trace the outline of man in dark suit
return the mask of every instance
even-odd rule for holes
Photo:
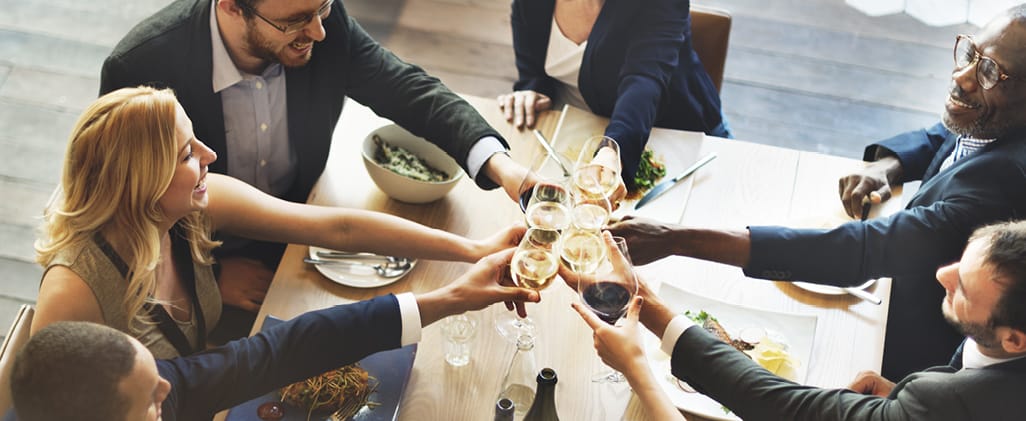
[[[683,314],[674,314],[642,282],[638,293],[644,299],[639,320],[662,340],[662,349],[672,356],[671,369],[674,376],[685,381],[696,390],[713,398],[745,420],[891,420],[961,421],[966,420],[1021,420],[1026,410],[1026,334],[1026,249],[1026,221],[987,226],[973,233],[960,260],[936,271],[936,278],[947,294],[940,300],[943,317],[963,335],[964,341],[948,364],[908,375],[896,384],[875,373],[862,372],[847,389],[825,389],[800,385],[770,373],[750,358],[695,324]],[[653,378],[636,336],[639,300],[629,310],[628,322],[619,327],[609,326],[575,303],[575,307],[595,331],[597,351],[606,363],[624,373],[644,402],[649,402],[649,413],[676,413],[659,387],[646,389],[640,385],[652,384]]]
[[[829,230],[753,226],[743,231],[688,229],[632,219],[611,227],[612,232],[627,237],[635,262],[646,263],[673,253],[740,266],[748,276],[774,280],[799,280],[839,286],[855,286],[870,278],[893,277],[884,354],[883,374],[895,378],[946,361],[950,349],[962,339],[936,314],[935,304],[944,293],[931,279],[936,268],[957,259],[962,245],[974,229],[989,223],[1026,217],[1026,85],[1017,75],[1026,75],[1026,5],[1011,9],[985,27],[974,37],[960,37],[956,45],[956,65],[942,125],[901,135],[867,147],[867,157],[881,157],[867,172],[876,172],[878,181],[872,189],[864,188],[868,174],[841,179],[841,194],[851,215],[860,216],[862,200],[871,190],[905,180],[922,179],[922,185],[905,210],[886,218],[851,222]]]
[[[484,258],[459,279],[437,290],[421,294],[407,293],[383,296],[366,301],[311,312],[242,340],[187,357],[157,361],[141,343],[127,335],[105,326],[84,322],[60,322],[37,332],[19,353],[12,369],[11,384],[15,412],[21,421],[77,420],[82,421],[137,420],[210,420],[214,414],[283,386],[359,360],[367,355],[420,341],[421,328],[449,315],[480,309],[499,301],[538,301],[540,297],[536,291],[512,287],[507,268],[513,248]]]
[[[420,68],[402,61],[373,40],[347,13],[340,0],[177,0],[133,28],[114,49],[103,65],[100,93],[145,84],[172,88],[194,124],[196,135],[222,157],[210,170],[239,178],[276,197],[303,203],[324,169],[334,131],[347,96],[418,135],[429,139],[458,161],[482,188],[502,187],[514,198],[527,171],[506,156],[507,143],[472,107]],[[229,237],[218,253],[218,278],[225,304],[256,312],[285,245],[247,242]]]

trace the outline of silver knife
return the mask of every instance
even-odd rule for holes
[[[682,180],[689,176],[703,166],[717,157],[716,153],[710,153],[678,175],[659,184],[641,198],[635,206],[635,209],[639,209],[646,204],[659,196]]]
[[[547,155],[557,163],[563,172],[565,176],[569,177],[571,173],[567,168],[560,156],[556,152],[545,138],[543,134],[536,128],[533,132],[536,138],[546,151]]]

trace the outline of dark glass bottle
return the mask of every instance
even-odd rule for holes
[[[559,419],[556,408],[554,395],[556,384],[558,379],[554,370],[550,368],[544,368],[539,373],[537,377],[537,388],[535,398],[532,405],[523,421],[558,421]]]
[[[494,421],[514,421],[514,416],[515,410],[513,401],[507,398],[499,398],[496,404]]]

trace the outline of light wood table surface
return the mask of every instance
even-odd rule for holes
[[[846,220],[837,197],[837,177],[863,165],[858,161],[737,141],[705,137],[700,133],[655,129],[649,144],[668,161],[671,176],[708,152],[717,151],[719,158],[658,200],[643,214],[667,221],[707,227],[742,228],[750,224],[826,226]],[[685,258],[673,257],[639,268],[639,274],[651,284],[670,283],[687,291],[762,309],[819,316],[807,384],[841,388],[861,370],[880,370],[886,308],[845,296],[820,296],[787,284],[745,278],[739,269]],[[425,205],[408,205],[390,199],[373,184],[364,168],[359,147],[368,132],[388,122],[351,100],[344,109],[325,171],[308,201],[315,204],[378,210],[472,238],[487,236],[510,224],[524,220],[517,205],[500,190],[482,191],[467,176],[443,200]],[[425,328],[400,411],[401,420],[490,420],[504,371],[514,350],[491,326],[494,320],[507,314],[502,304],[472,314],[479,323],[469,366],[451,367],[444,361],[444,342],[439,323]],[[534,353],[539,367],[553,367],[559,376],[556,398],[562,420],[648,419],[625,383],[615,385],[591,383],[590,378],[604,366],[593,351],[591,332],[569,306],[577,295],[558,281],[542,293],[542,303],[528,305],[528,311],[539,327]],[[412,272],[397,282],[381,288],[357,289],[333,283],[301,260],[309,253],[307,245],[288,246],[253,330],[258,331],[265,314],[288,319],[307,311],[392,293],[429,291],[457,278],[468,264],[421,260]],[[560,148],[593,134],[601,134],[605,120],[571,108],[553,140],[560,112],[549,112],[541,117],[538,128]],[[466,97],[510,143],[514,159],[525,163],[540,150],[529,132],[517,132],[499,114],[494,99]],[[879,281],[872,291],[887,300],[891,283]]]

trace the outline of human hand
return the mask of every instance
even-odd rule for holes
[[[500,95],[497,99],[499,107],[508,122],[512,122],[517,129],[523,129],[525,126],[530,129],[535,128],[536,117],[539,112],[550,109],[552,105],[551,99],[546,95],[530,90],[524,90],[506,94]]]
[[[499,185],[514,202],[518,202],[522,184],[527,178],[535,177],[528,169],[512,160],[507,154],[495,154],[486,161],[485,165],[482,169],[487,177]]]
[[[844,209],[848,216],[854,218],[863,218],[862,211],[866,202],[877,205],[891,197],[891,183],[896,180],[901,168],[900,160],[893,156],[888,156],[868,164],[861,170],[839,179],[839,195]]]
[[[473,261],[477,261],[489,255],[509,248],[516,248],[526,232],[527,228],[524,224],[517,222],[499,231],[487,238],[477,241],[476,252]]]
[[[632,262],[636,265],[644,265],[669,256],[673,254],[673,247],[666,244],[673,239],[672,233],[674,229],[670,226],[651,219],[639,218],[628,215],[606,228],[614,235],[625,238],[631,255]]]
[[[260,261],[243,257],[227,257],[218,259],[221,268],[220,275],[217,280],[223,303],[237,307],[250,312],[258,312],[273,278],[273,272]]]
[[[444,317],[469,311],[482,309],[496,302],[507,302],[507,307],[515,306],[520,317],[526,317],[524,302],[540,302],[540,293],[530,289],[515,287],[509,269],[509,264],[516,249],[510,248],[485,257],[476,263],[460,277],[446,286],[427,293],[418,295],[417,299],[421,314],[422,324],[425,326]]]
[[[852,383],[847,388],[861,394],[878,396],[883,397],[888,397],[895,385],[895,383],[888,380],[876,372],[868,371],[862,371],[856,377]]]
[[[577,302],[570,304],[593,331],[594,345],[599,356],[606,365],[622,373],[629,379],[641,374],[648,369],[645,354],[641,347],[640,337],[638,331],[638,321],[643,301],[642,297],[638,296],[633,299],[628,308],[625,321],[619,327],[605,323],[589,310]]]

